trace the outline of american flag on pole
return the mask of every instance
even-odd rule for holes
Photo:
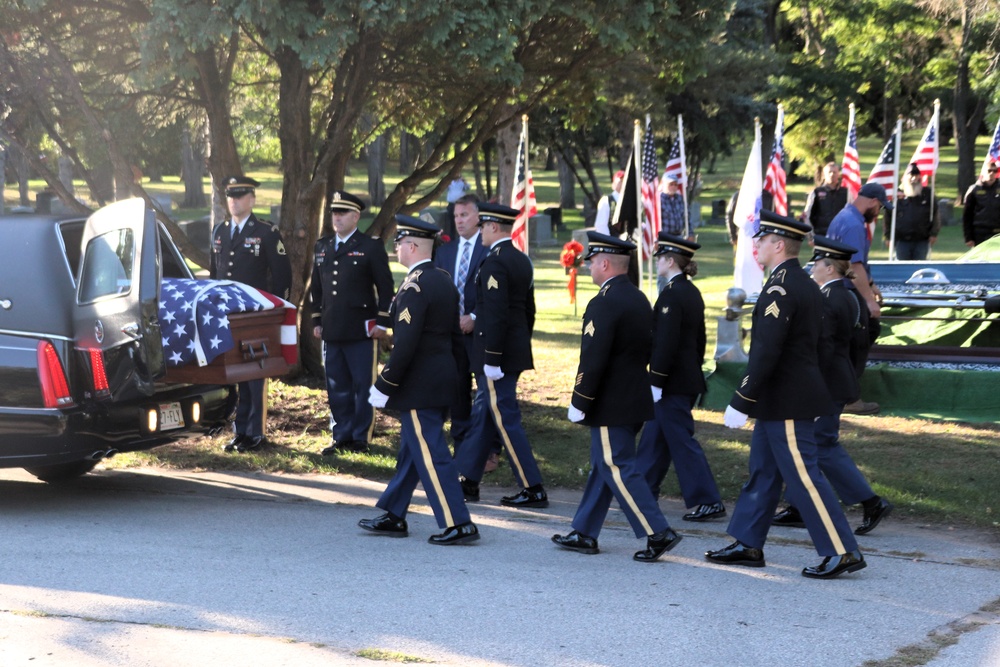
[[[537,213],[537,205],[532,176],[528,163],[528,118],[526,114],[522,119],[522,130],[518,149],[513,190],[511,200],[511,207],[518,210],[519,214],[512,229],[512,242],[517,248],[526,253],[528,252],[528,245],[527,224],[529,219]]]
[[[641,192],[645,218],[642,229],[643,260],[652,255],[656,248],[658,235],[661,227],[658,184],[658,168],[650,117],[647,113],[642,158],[642,175]]]
[[[885,146],[866,183],[877,183],[881,185],[885,188],[887,197],[889,201],[894,201],[896,192],[897,175],[896,154],[896,135],[894,134],[889,140]]]
[[[939,162],[938,123],[938,107],[936,106],[934,115],[928,125],[926,130],[909,164],[914,164],[920,169],[922,185],[927,186],[937,169]]]
[[[987,154],[981,169],[981,178],[986,176],[988,166],[992,163],[1000,161],[1000,120],[998,120]]]
[[[844,152],[842,166],[842,184],[848,191],[848,201],[853,201],[856,197],[861,186],[861,180],[854,103],[849,106],[850,111],[848,132]]]
[[[194,364],[203,367],[235,346],[227,318],[231,314],[285,308],[285,318],[281,327],[282,354],[288,363],[294,365],[297,361],[296,308],[289,302],[244,284],[232,281],[214,281],[164,278],[162,282],[158,312],[161,325],[162,343],[166,366],[173,367]]]
[[[783,127],[784,113],[782,105],[778,105],[778,111],[773,149],[765,177],[763,189],[773,194],[773,211],[779,215],[788,216],[788,205],[786,189],[786,175],[783,165]]]
[[[663,175],[665,177],[676,177],[680,191],[683,192],[686,184],[686,169],[684,151],[684,139],[681,131],[673,145],[668,156]]]

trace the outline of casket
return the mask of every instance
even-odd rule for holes
[[[289,370],[289,365],[282,353],[281,328],[286,316],[283,308],[262,311],[230,314],[228,320],[234,343],[234,347],[204,366],[193,364],[167,368],[165,381],[170,383],[215,384],[233,384],[244,381],[285,375]]]

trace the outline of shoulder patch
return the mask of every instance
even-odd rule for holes
[[[408,311],[408,308],[404,308],[404,310],[398,314],[398,321],[407,323],[408,325],[411,321],[411,316]]]
[[[593,321],[589,321],[584,327],[583,334],[586,335],[594,336],[596,330]]]
[[[773,274],[770,279],[769,282],[779,283],[783,283],[786,275],[786,269],[781,269]]]
[[[499,284],[495,277],[491,275],[487,282],[487,290],[492,289],[499,289]]]
[[[765,308],[765,316],[772,316],[777,319],[780,315],[780,311],[778,306],[776,302],[772,302]]]
[[[276,246],[276,250],[278,255],[287,255],[287,252],[282,240],[278,240]]]
[[[417,283],[422,272],[423,271],[418,269],[411,274],[407,276],[400,288],[400,292],[404,291],[408,289],[412,289],[419,293],[421,289]]]
[[[771,293],[778,293],[783,296],[787,295],[787,291],[783,287],[778,285],[774,285],[767,289],[766,293],[770,294]]]

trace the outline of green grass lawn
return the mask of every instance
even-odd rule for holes
[[[892,520],[930,520],[996,528],[1000,506],[1000,426],[942,423],[887,417],[845,417],[842,432],[844,441],[877,490],[898,504]],[[533,249],[538,313],[534,338],[535,370],[522,376],[521,393],[526,428],[549,486],[582,488],[587,472],[589,438],[585,428],[569,423],[565,417],[576,370],[582,312],[597,289],[586,275],[580,275],[577,309],[569,302],[565,274],[557,259],[562,245],[583,222],[580,210],[563,212],[566,226],[552,246]],[[200,438],[138,454],[120,455],[105,464],[111,467],[144,466],[354,474],[384,480],[392,474],[399,425],[391,415],[381,415],[371,453],[322,457],[318,454],[329,442],[325,393],[316,379],[302,378],[290,382],[272,382],[270,436],[282,446],[260,454],[238,457],[221,454],[222,438]],[[704,447],[726,502],[732,505],[746,476],[750,430],[730,431],[721,425],[721,413],[696,409],[697,435]],[[732,251],[723,225],[709,225],[696,230],[702,247],[698,254],[699,274],[696,282],[706,298],[709,338],[708,357],[714,349],[715,325],[732,282]],[[701,199],[703,220],[709,219],[712,199],[727,199],[740,182],[746,158],[745,153],[717,163],[716,173],[704,175],[705,189]],[[264,184],[257,190],[261,213],[280,200],[281,182],[277,172],[251,172]],[[949,260],[965,251],[959,226],[944,227],[934,255]],[[558,203],[557,174],[538,170],[534,173],[540,209]],[[939,197],[955,198],[953,149],[945,148]],[[812,181],[793,181],[789,186],[793,214],[800,211]],[[862,173],[865,177],[882,145],[874,140],[862,144]],[[180,200],[181,187],[176,178],[147,186],[153,194],[168,193]],[[348,179],[348,189],[365,192],[366,171],[357,165]],[[505,465],[485,483],[512,487],[513,479]],[[907,134],[902,153],[908,159],[923,129]],[[680,494],[672,472],[663,491],[669,495]],[[206,211],[177,211],[177,219],[194,219]],[[6,188],[7,205],[16,203],[16,190]],[[873,258],[886,258],[885,248],[874,248]],[[393,186],[399,174],[390,174],[387,186]],[[403,268],[396,266],[397,281]]]

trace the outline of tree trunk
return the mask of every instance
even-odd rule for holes
[[[400,130],[399,168],[400,174],[406,174],[412,167],[412,161],[410,157],[411,147],[410,145],[411,137],[410,133],[405,130]]]
[[[60,155],[58,159],[58,168],[59,180],[70,195],[75,193],[73,182],[73,163],[71,159],[65,156]]]
[[[0,145],[0,214],[5,214],[5,196],[4,198],[6,181],[5,168],[7,152],[3,145]]]
[[[484,196],[484,191],[482,179],[482,168],[480,162],[480,156],[478,151],[472,155],[472,165],[475,184],[475,194],[481,201]]]
[[[497,156],[497,199],[499,203],[509,206],[513,188],[513,183],[515,176],[515,163],[520,135],[520,126],[515,122],[511,122],[500,129],[496,134]]]
[[[185,126],[182,132],[181,158],[182,166],[182,179],[184,183],[185,193],[181,208],[203,208],[206,204],[202,178],[204,158],[200,150],[201,142],[192,142],[190,128]]]
[[[493,196],[492,171],[492,164],[491,160],[492,148],[495,144],[495,142],[487,142],[483,148],[485,180],[485,184],[486,188],[485,197],[487,201],[491,201]]]
[[[368,152],[367,170],[368,176],[368,192],[373,206],[380,206],[385,202],[386,194],[384,179],[386,164],[388,139],[386,134],[382,134],[369,144],[367,148]]]
[[[575,187],[576,179],[567,157],[560,155],[557,159],[558,174],[560,189],[559,206],[564,209],[575,209],[576,205],[575,200]],[[550,151],[550,155],[555,155],[556,151]]]
[[[30,169],[29,162],[25,153],[18,148],[13,151],[13,164],[18,180],[18,185],[20,205],[27,207],[33,206],[30,197],[29,183]]]
[[[978,177],[976,166],[975,144],[978,131],[984,117],[986,108],[984,100],[976,97],[972,91],[969,76],[969,66],[971,55],[972,8],[969,2],[963,2],[961,23],[962,33],[958,56],[953,108],[956,145],[958,156],[957,185],[959,197],[964,197],[965,193]]]

